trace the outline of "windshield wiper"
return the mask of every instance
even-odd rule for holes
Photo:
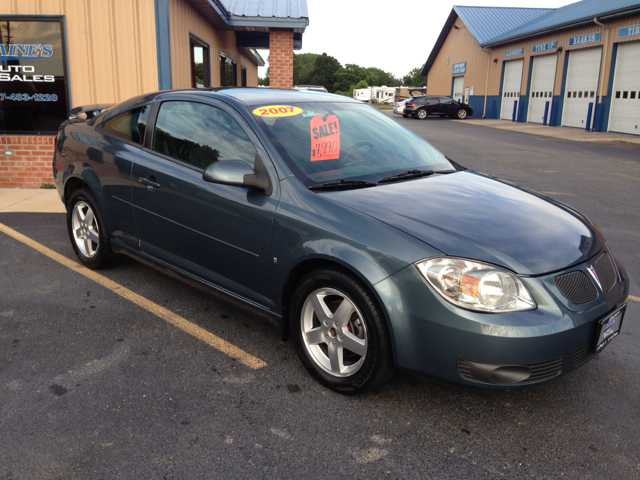
[[[434,170],[419,170],[415,169],[413,170],[409,170],[405,172],[385,177],[379,180],[378,183],[383,183],[402,180],[423,177],[429,176],[435,173],[439,174],[443,174],[454,173],[454,171],[452,170],[432,171]]]
[[[309,186],[308,188],[312,190],[338,190],[351,189],[371,187],[376,186],[376,183],[357,179],[355,180],[340,180],[321,183]]]
[[[434,171],[430,170],[409,170],[405,172],[384,177],[377,182],[382,183],[413,178],[416,178],[428,176],[434,174]]]

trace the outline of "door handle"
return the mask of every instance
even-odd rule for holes
[[[138,182],[147,185],[148,191],[152,191],[160,188],[160,183],[156,182],[154,177],[149,178],[139,177]]]

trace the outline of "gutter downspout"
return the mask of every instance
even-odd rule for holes
[[[482,118],[486,118],[487,99],[488,97],[488,89],[489,71],[491,63],[491,56],[492,50],[484,47],[481,50],[488,54],[488,61],[486,78],[485,85],[485,89],[484,108]]]
[[[604,40],[603,47],[603,54],[601,60],[600,84],[599,87],[598,104],[602,109],[602,97],[603,95],[605,75],[604,76],[605,71],[606,59],[609,58],[609,48],[610,26],[608,26],[599,21],[597,17],[594,17],[593,22],[598,25],[602,27],[606,30],[606,36]],[[594,126],[596,122],[594,117]]]

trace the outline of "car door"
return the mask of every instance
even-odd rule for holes
[[[132,193],[135,217],[140,239],[140,247],[143,252],[211,284],[224,291],[269,308],[274,304],[266,297],[270,264],[269,260],[272,226],[279,192],[273,167],[254,133],[238,113],[222,102],[203,100],[196,101],[173,95],[156,101],[154,108],[155,123],[146,140],[147,147],[138,155],[133,166]],[[256,154],[260,155],[270,175],[274,190],[270,197],[241,187],[211,183],[203,180],[204,169],[213,162],[234,159],[243,160],[253,168]]]
[[[448,97],[440,97],[440,103],[439,107],[442,113],[448,115],[452,115],[456,113],[458,108],[458,104]]]
[[[429,114],[435,114],[439,113],[438,104],[439,106],[439,97],[425,97],[425,101],[427,108]]]

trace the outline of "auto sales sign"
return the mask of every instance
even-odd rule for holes
[[[66,59],[63,38],[61,18],[31,19],[0,18],[0,133],[44,133],[55,132],[60,123],[67,119],[69,114]]]

